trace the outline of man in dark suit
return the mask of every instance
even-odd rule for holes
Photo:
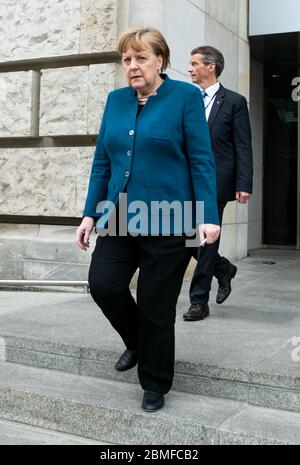
[[[253,164],[252,157],[251,132],[247,102],[245,98],[239,94],[223,87],[218,80],[224,68],[224,58],[221,52],[212,47],[206,46],[194,49],[191,54],[189,70],[193,83],[200,86],[210,131],[212,150],[215,157],[217,173],[217,189],[219,220],[222,225],[223,212],[227,202],[235,200],[243,204],[247,204],[252,192]],[[182,317],[187,321],[195,321],[205,319],[209,314],[209,294],[213,275],[217,278],[219,285],[216,300],[218,304],[223,303],[231,293],[231,280],[236,276],[237,268],[229,260],[219,255],[218,251],[220,239],[213,244],[201,247],[194,253],[198,261],[190,287],[190,297],[191,305],[187,313]]]

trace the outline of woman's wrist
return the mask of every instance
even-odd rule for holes
[[[84,216],[82,219],[82,221],[86,219],[92,220],[93,222],[92,228],[95,228],[96,226],[96,222],[97,224],[98,218],[96,217],[88,216]]]

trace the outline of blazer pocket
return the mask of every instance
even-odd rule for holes
[[[156,123],[151,126],[150,133],[151,138],[157,139],[168,140],[171,138],[172,130],[172,123],[170,122],[164,122],[161,124]]]

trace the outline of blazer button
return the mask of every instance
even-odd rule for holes
[[[133,136],[134,134],[134,130],[130,130],[129,133],[130,136]]]
[[[125,173],[125,177],[128,178],[130,173],[127,171]]]
[[[129,150],[128,152],[127,150],[127,156],[129,156],[129,158],[132,154],[133,153]]]

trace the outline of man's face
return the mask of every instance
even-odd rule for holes
[[[214,72],[215,64],[209,64],[207,65],[203,63],[203,57],[200,53],[192,55],[191,56],[188,71],[189,71],[192,81],[195,84],[201,85],[204,84],[215,76]]]

